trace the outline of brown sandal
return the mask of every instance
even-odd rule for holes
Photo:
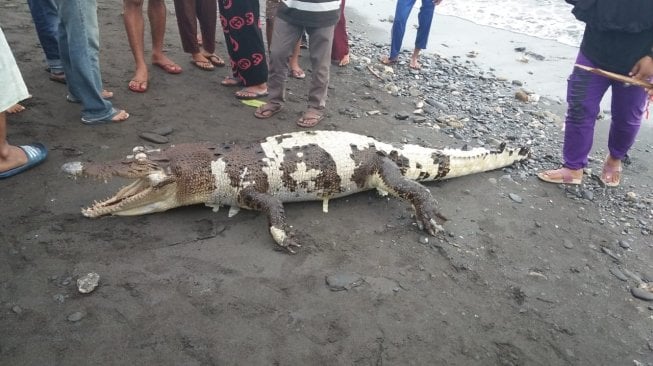
[[[314,109],[310,109],[304,113],[302,117],[297,120],[297,125],[301,127],[308,128],[314,127],[318,124],[324,119],[324,114]]]
[[[282,106],[278,104],[271,103],[267,103],[263,105],[259,107],[258,107],[254,113],[255,117],[261,119],[266,119],[271,117],[278,113],[282,110]]]

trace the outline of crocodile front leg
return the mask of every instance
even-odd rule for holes
[[[446,221],[446,218],[437,211],[437,202],[433,197],[426,187],[403,176],[400,167],[393,161],[387,157],[378,156],[373,164],[373,168],[372,177],[377,177],[381,179],[368,179],[368,185],[372,188],[376,188],[377,190],[389,192],[394,196],[411,202],[415,210],[418,228],[427,231],[430,235],[434,236],[439,232],[444,231],[440,223]]]
[[[286,222],[286,217],[282,202],[278,199],[268,194],[258,192],[253,188],[242,189],[238,197],[238,202],[242,207],[258,211],[265,213],[268,219],[269,229],[270,233],[277,244],[289,252],[295,254],[294,248],[301,247],[294,237]]]

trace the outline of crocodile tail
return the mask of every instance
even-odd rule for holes
[[[476,148],[468,150],[448,149],[439,150],[433,154],[435,159],[439,160],[437,179],[447,179],[471,174],[499,169],[530,158],[531,150],[527,147],[508,148],[504,142],[497,149],[493,150],[482,148]]]

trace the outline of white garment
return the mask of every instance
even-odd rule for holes
[[[0,29],[0,112],[3,112],[15,104],[30,97],[28,91],[14,57],[1,28]]]

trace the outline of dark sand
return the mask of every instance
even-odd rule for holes
[[[167,54],[185,68],[181,75],[169,75],[152,66],[149,92],[137,95],[126,90],[134,66],[122,23],[120,1],[99,1],[102,38],[102,70],[106,88],[115,92],[115,105],[133,114],[124,124],[90,127],[80,124],[78,105],[65,102],[66,87],[48,80],[27,4],[3,2],[0,20],[33,97],[25,103],[29,110],[9,118],[9,138],[14,144],[42,140],[52,151],[45,165],[0,183],[0,365],[632,365],[634,360],[651,364],[653,313],[648,304],[629,295],[635,280],[621,281],[608,272],[620,263],[639,275],[651,274],[651,235],[629,234],[631,251],[616,244],[624,227],[602,219],[595,208],[601,201],[571,200],[557,186],[541,184],[533,175],[518,183],[501,178],[506,172],[491,172],[429,185],[449,220],[444,227],[452,233],[421,244],[408,204],[370,192],[332,201],[327,215],[318,201],[286,205],[289,222],[296,228],[304,245],[296,256],[276,251],[263,215],[245,211],[230,219],[225,208],[216,214],[202,205],[146,216],[87,220],[79,209],[114,192],[120,183],[68,179],[58,169],[67,161],[113,159],[129,153],[133,146],[145,144],[138,134],[161,126],[173,126],[172,142],[246,140],[299,129],[294,122],[304,108],[307,81],[290,80],[287,109],[267,122],[253,118],[253,109],[238,102],[218,81],[228,74],[226,67],[210,73],[193,68],[180,46],[174,16],[168,17]],[[373,135],[391,142],[414,141],[416,136],[436,147],[453,143],[442,133],[392,118],[396,110],[411,110],[412,101],[388,95],[381,86],[363,87],[364,80],[374,78],[365,71],[333,67],[328,114],[320,127]],[[626,173],[650,185],[651,150],[639,150],[636,162]],[[347,291],[334,292],[325,284],[325,276],[355,274],[362,284]],[[78,294],[74,280],[91,271],[101,275],[100,285],[91,295]],[[361,111],[378,110],[388,113],[351,119],[337,111],[352,106]],[[509,192],[523,197],[522,204],[510,200]],[[602,252],[601,247],[610,248],[617,260]],[[71,314],[82,316],[80,321],[67,320]],[[223,41],[217,51],[226,57]],[[307,57],[301,59],[308,72]]]

